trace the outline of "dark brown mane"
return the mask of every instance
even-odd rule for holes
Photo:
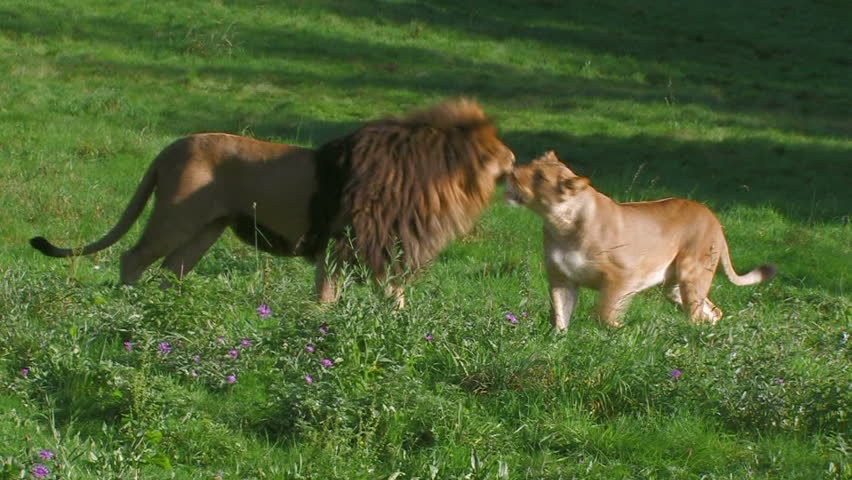
[[[312,205],[313,219],[321,226],[308,241],[317,255],[329,239],[335,240],[334,252],[340,261],[363,261],[378,278],[387,272],[399,273],[406,269],[416,269],[434,258],[449,241],[470,228],[489,201],[495,187],[494,178],[483,173],[487,161],[505,147],[497,137],[493,124],[474,100],[460,99],[444,102],[431,109],[367,123],[346,137],[327,143],[317,150],[318,179],[323,187]],[[343,240],[344,230],[351,227],[352,241]]]

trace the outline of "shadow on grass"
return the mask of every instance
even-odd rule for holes
[[[660,62],[670,63],[685,82],[697,85],[719,78],[736,101],[719,103],[702,97],[698,88],[692,100],[721,110],[758,111],[767,114],[765,126],[746,119],[730,120],[748,132],[769,127],[833,135],[849,133],[848,112],[840,120],[837,101],[848,97],[848,90],[835,78],[849,67],[832,48],[836,42],[829,28],[815,32],[816,44],[807,66],[829,68],[824,75],[799,77],[785,69],[787,58],[801,49],[783,36],[803,26],[805,21],[791,18],[793,3],[748,17],[749,7],[663,6],[651,2],[640,6],[566,5],[548,0],[527,3],[521,11],[510,1],[434,2],[411,3],[350,1],[341,3],[322,0],[305,8],[325,10],[347,17],[397,23],[418,22],[499,40],[518,38],[588,51],[596,55],[627,54],[646,62],[649,69],[667,69]],[[136,59],[138,55],[119,60],[57,52],[55,61],[66,74],[82,76],[151,77],[168,84],[191,83],[194,76],[252,84],[266,81],[278,86],[315,85],[332,95],[377,95],[381,92],[410,91],[439,97],[456,94],[474,94],[489,103],[551,110],[556,113],[573,107],[572,99],[605,98],[643,103],[660,102],[666,79],[651,73],[646,84],[529,71],[420,47],[351,40],[313,31],[279,29],[245,23],[237,27],[245,61],[187,61],[185,65]],[[721,209],[738,204],[769,205],[796,221],[834,221],[848,215],[852,197],[846,184],[852,176],[849,150],[803,143],[782,145],[758,138],[713,141],[644,136],[621,138],[603,135],[579,136],[557,131],[503,131],[505,139],[521,160],[553,147],[602,186],[613,186],[615,194],[638,173],[675,195],[691,197]],[[24,13],[0,8],[0,28],[23,35],[66,37],[148,50],[152,57],[196,54],[186,33],[194,27],[193,20],[173,17],[157,28],[120,17],[34,5]],[[351,111],[352,121],[330,121],[298,113],[292,100],[269,99],[273,106],[260,117],[237,102],[190,92],[194,103],[188,109],[175,98],[176,107],[160,111],[160,123],[173,132],[227,131],[263,137],[294,138],[305,134],[315,145],[343,134],[375,115]],[[831,6],[820,5],[807,14],[817,25],[835,25]],[[270,67],[253,57],[287,59],[292,68]],[[826,117],[827,121],[803,125],[796,121],[796,113]],[[755,80],[767,74],[776,78],[770,84]],[[724,23],[735,17],[737,29]],[[778,111],[784,105],[793,113]],[[768,32],[766,40],[756,32]]]
[[[821,2],[806,7],[794,0],[752,2],[722,5],[712,2],[669,3],[653,2],[581,2],[489,0],[462,2],[436,1],[430,2],[348,1],[317,0],[329,11],[369,21],[419,25],[420,29],[434,27],[455,30],[485,37],[498,42],[518,38],[597,57],[630,57],[643,62],[646,82],[638,88],[654,90],[672,83],[678,88],[687,85],[685,94],[690,102],[709,104],[710,108],[741,112],[769,113],[777,118],[765,118],[768,124],[801,127],[801,116],[822,117],[827,121],[816,130],[829,135],[852,135],[852,125],[848,120],[848,78],[852,77],[852,59],[840,52],[847,51],[852,43],[846,20],[847,7],[840,2]],[[713,101],[698,93],[698,86],[714,88],[721,92],[722,101]]]
[[[834,6],[823,4],[809,7],[805,18],[794,1],[761,9],[751,3],[723,8],[713,4],[665,5],[659,3],[566,5],[549,0],[524,3],[520,9],[517,2],[476,0],[462,4],[440,1],[411,3],[320,0],[297,8],[314,11],[323,10],[348,18],[379,23],[414,24],[412,36],[421,28],[451,29],[497,42],[515,38],[588,55],[605,63],[601,69],[623,69],[616,57],[625,56],[641,61],[642,82],[583,77],[569,65],[560,74],[527,71],[474,58],[405,44],[392,46],[378,41],[355,41],[330,34],[243,22],[231,26],[222,25],[221,13],[208,19],[170,17],[155,27],[99,12],[68,11],[57,6],[28,8],[27,13],[0,9],[0,28],[17,33],[98,42],[152,51],[154,58],[178,54],[208,58],[232,54],[245,58],[272,58],[294,61],[296,70],[252,68],[235,64],[212,67],[190,62],[182,73],[228,76],[242,82],[265,79],[281,86],[296,83],[330,86],[350,91],[362,88],[407,90],[437,95],[468,94],[496,102],[516,99],[525,105],[539,104],[541,108],[563,108],[576,98],[627,100],[639,103],[658,102],[668,95],[676,95],[680,104],[699,104],[718,111],[755,114],[762,124],[786,131],[831,136],[850,136],[852,127],[848,119],[846,78],[852,77],[852,61],[838,53],[847,41],[835,35],[842,24]],[[143,73],[163,74],[161,63],[133,66]],[[337,72],[298,70],[299,63],[333,68]],[[264,5],[265,10],[277,10],[284,19],[294,6]],[[109,65],[84,61],[79,73],[89,68],[109,71]],[[801,38],[801,29],[807,29],[807,41],[793,42],[790,38]],[[251,5],[231,7],[251,12],[258,7]],[[620,72],[625,79],[634,72]]]

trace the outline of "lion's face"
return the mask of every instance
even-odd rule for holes
[[[500,142],[499,146],[491,159],[492,171],[495,179],[501,180],[507,177],[513,170],[515,162],[515,155],[506,145]]]
[[[526,165],[515,167],[508,176],[505,197],[508,203],[515,205],[522,205],[544,215],[553,210],[555,206],[570,203],[589,183],[587,178],[578,176],[559,160],[554,151],[549,151]]]

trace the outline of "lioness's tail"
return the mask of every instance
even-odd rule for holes
[[[750,285],[767,281],[774,277],[777,272],[776,266],[770,264],[766,264],[754,269],[743,275],[738,275],[734,269],[730,256],[729,248],[726,240],[722,237],[722,242],[723,248],[720,260],[726,275],[731,282],[738,286]]]
[[[30,245],[44,254],[53,257],[64,257],[90,254],[99,251],[112,245],[128,232],[130,228],[142,212],[156,185],[156,174],[155,163],[147,170],[130,201],[116,225],[100,239],[81,248],[60,248],[53,245],[45,238],[40,236],[34,237],[29,240]]]

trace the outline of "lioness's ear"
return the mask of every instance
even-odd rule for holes
[[[555,161],[559,161],[559,159],[555,150],[551,149],[544,153],[544,158],[550,160]]]
[[[586,188],[590,183],[590,178],[583,176],[578,176],[573,179],[573,189],[578,191]]]
[[[588,177],[576,176],[574,177],[563,178],[560,182],[560,191],[563,192],[568,191],[577,192],[587,187],[590,183],[590,179]]]

